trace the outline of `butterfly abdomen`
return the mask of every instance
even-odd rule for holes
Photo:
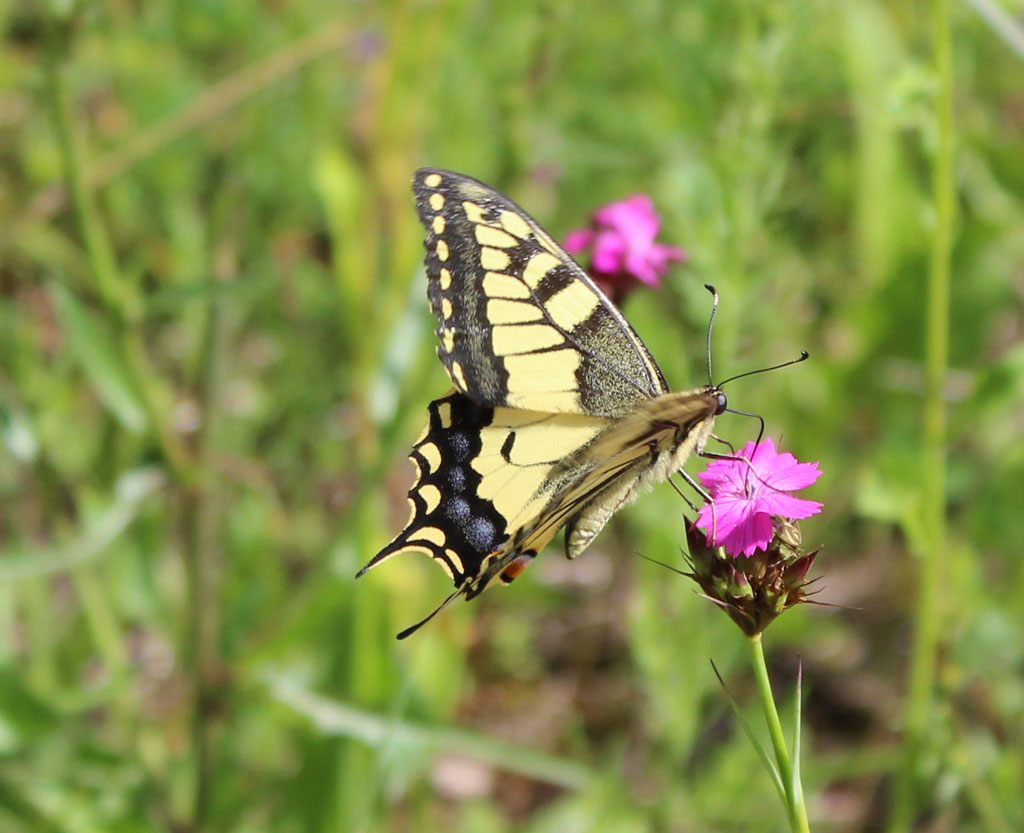
[[[577,500],[581,507],[566,523],[565,551],[572,559],[582,553],[598,535],[612,515],[636,497],[642,489],[664,481],[681,468],[690,455],[703,449],[721,405],[719,389],[709,386],[696,391],[667,393],[643,404],[633,415],[615,424],[585,452],[592,462],[585,478],[588,487]]]

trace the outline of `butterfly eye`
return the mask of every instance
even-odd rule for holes
[[[726,395],[722,392],[718,392],[716,395],[716,406],[715,415],[717,416],[722,414],[727,408],[727,400]]]

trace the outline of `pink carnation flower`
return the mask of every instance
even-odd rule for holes
[[[711,546],[722,546],[731,555],[752,556],[757,549],[766,549],[773,536],[772,515],[790,519],[802,519],[818,513],[823,506],[819,502],[794,497],[787,493],[813,484],[821,474],[817,463],[800,463],[791,453],[777,453],[773,440],[768,438],[758,444],[748,443],[736,456],[741,459],[714,460],[698,477],[713,501],[700,509],[696,526],[705,531]]]
[[[591,253],[588,271],[600,282],[612,286],[636,279],[652,287],[659,287],[661,276],[667,273],[670,261],[683,262],[688,256],[683,249],[654,242],[660,228],[660,219],[650,198],[641,193],[623,200],[603,206],[593,213],[590,227],[572,231],[566,236],[565,247],[570,254],[579,255],[589,249]]]

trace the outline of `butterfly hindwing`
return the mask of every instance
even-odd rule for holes
[[[368,564],[360,573],[401,552],[421,552],[437,561],[469,599],[478,594],[494,576],[520,555],[533,556],[551,539],[561,524],[536,524],[548,507],[579,478],[578,466],[565,465],[566,448],[585,448],[613,425],[609,420],[570,414],[552,414],[480,405],[456,391],[430,403],[428,425],[409,455],[418,472],[408,495],[411,515],[404,530]]]
[[[481,474],[471,466],[482,450],[485,430],[493,420],[494,409],[474,402],[458,392],[452,392],[428,405],[428,424],[409,455],[417,470],[416,478],[408,494],[410,517],[404,530],[360,571],[360,575],[384,560],[402,552],[421,552],[436,560],[453,579],[457,590],[469,579],[479,575],[483,562],[508,540],[506,519],[495,508],[493,503],[480,495]]]
[[[667,392],[666,381],[644,345],[621,314],[572,258],[511,200],[475,179],[446,171],[424,169],[417,172],[414,185],[418,214],[429,235],[425,241],[429,299],[438,321],[438,353],[457,389],[486,404],[542,411],[613,417],[626,415],[637,402]]]

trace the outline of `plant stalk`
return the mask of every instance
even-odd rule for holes
[[[940,592],[948,570],[945,515],[946,475],[946,411],[943,393],[949,354],[949,313],[954,214],[955,210],[951,0],[934,0],[933,45],[938,83],[936,114],[938,141],[932,168],[933,191],[936,219],[926,291],[925,356],[926,387],[923,408],[923,464],[922,511],[924,552],[919,553],[917,607],[906,711],[902,761],[897,774],[890,828],[891,833],[906,833],[911,830],[918,805],[917,786],[920,774],[920,763],[933,711],[934,688],[941,628]]]
[[[787,747],[781,722],[775,702],[765,659],[761,633],[748,637],[748,643],[758,691],[775,756],[779,774],[784,786],[787,809],[791,830],[795,833],[810,833],[802,787],[794,781],[794,769]]]

